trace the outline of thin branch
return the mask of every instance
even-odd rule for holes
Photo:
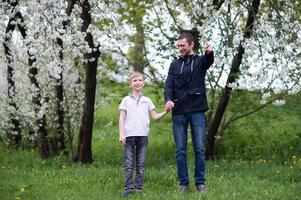
[[[177,21],[174,15],[173,14],[171,9],[168,4],[168,0],[164,0],[164,2],[169,13],[174,22],[174,23],[176,26],[179,32],[181,29],[181,28],[177,23]]]
[[[276,100],[284,97],[288,95],[286,92],[281,94],[280,94],[276,97],[268,101],[267,103],[260,106],[252,110],[247,112],[240,115],[237,115],[238,113],[233,114],[230,118],[225,124],[225,127],[228,127],[230,123],[231,123],[237,120],[242,118],[253,114],[261,110],[267,106],[271,104]]]
[[[159,16],[155,8],[154,7],[153,5],[153,11],[154,11],[159,22],[160,23],[155,27],[159,28],[159,29],[163,36],[165,36],[169,41],[173,41],[174,39],[174,38],[167,35],[163,30],[161,26],[162,25],[158,25],[163,23],[161,22],[163,21],[161,21]]]

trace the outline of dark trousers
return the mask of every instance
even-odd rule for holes
[[[125,175],[124,190],[126,191],[130,191],[135,189],[137,190],[141,190],[143,189],[144,179],[144,161],[145,163],[147,145],[148,141],[147,136],[136,136],[132,137],[127,137],[126,140],[126,144],[124,147],[124,165]],[[133,179],[134,167],[136,170],[135,183]]]

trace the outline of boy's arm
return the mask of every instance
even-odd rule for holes
[[[154,120],[158,121],[166,115],[169,111],[170,110],[166,110],[160,113],[158,113],[154,110],[156,109],[153,109],[149,111],[149,112],[151,116]]]
[[[119,141],[123,144],[125,145],[126,144],[126,140],[125,136],[124,127],[126,112],[125,110],[120,110],[119,121]]]

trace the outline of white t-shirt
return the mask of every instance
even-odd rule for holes
[[[149,116],[149,111],[155,109],[155,106],[149,97],[141,96],[137,99],[135,97],[131,96],[127,96],[122,99],[122,101],[119,106],[120,111],[121,110],[125,110],[126,112],[124,128],[125,130],[125,137],[136,136],[147,136],[149,131],[149,125],[150,121]]]

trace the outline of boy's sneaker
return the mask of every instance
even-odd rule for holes
[[[143,190],[141,189],[135,189],[135,193],[139,195],[142,195],[143,194]]]
[[[189,186],[184,185],[180,185],[178,191],[181,193],[185,193],[189,191]]]
[[[205,184],[199,184],[201,185],[196,186],[196,190],[199,192],[205,193],[206,191],[207,193],[207,188]]]

